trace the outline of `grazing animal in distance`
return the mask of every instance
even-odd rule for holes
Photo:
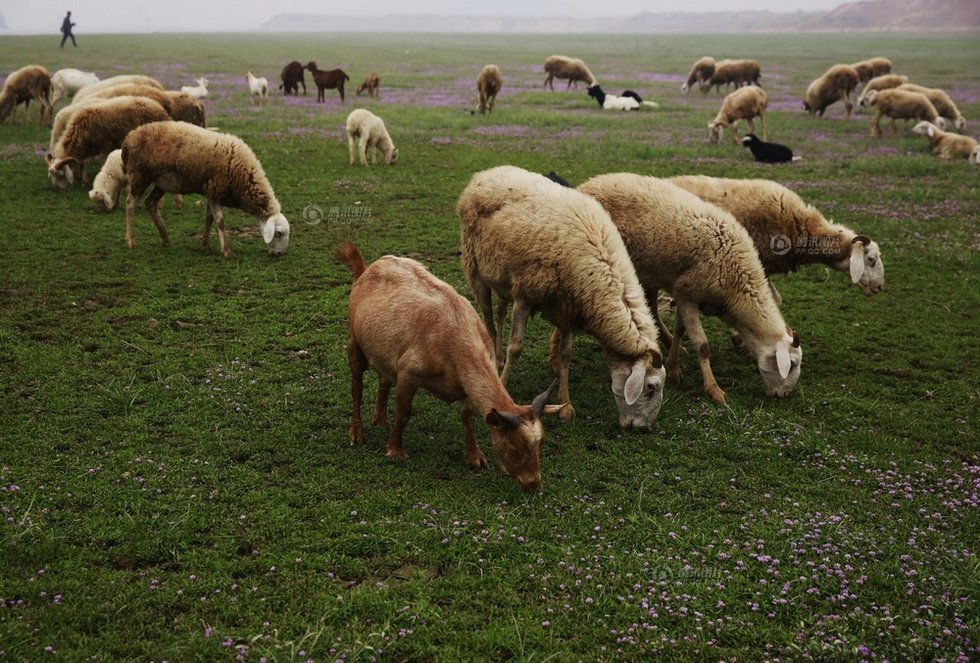
[[[282,83],[278,87],[282,90],[284,95],[292,94],[298,97],[299,90],[299,86],[302,85],[304,96],[307,91],[305,82],[304,69],[303,65],[298,61],[294,60],[283,67],[281,74]]]
[[[795,161],[801,158],[797,156],[794,156],[792,150],[787,146],[776,143],[765,142],[761,140],[751,132],[742,138],[742,143],[744,147],[748,147],[752,153],[756,161],[767,163],[781,163]]]
[[[372,73],[356,88],[355,92],[359,96],[366,91],[369,96],[379,97],[380,89],[380,79],[377,73]]]
[[[350,165],[355,165],[355,149],[359,154],[361,165],[367,166],[366,152],[371,149],[371,161],[372,165],[376,163],[376,156],[379,151],[383,154],[386,164],[391,165],[395,164],[398,158],[398,152],[381,118],[365,109],[354,109],[348,116],[346,123],[346,132],[348,137]],[[355,139],[358,145],[355,148]]]
[[[502,79],[499,67],[493,64],[488,64],[483,67],[476,81],[479,97],[479,102],[478,109],[481,115],[493,112],[495,105],[495,99],[497,95],[502,87]]]
[[[266,78],[254,76],[250,70],[246,75],[249,86],[252,99],[256,103],[264,105],[267,103],[268,95],[268,83]]]
[[[319,70],[315,61],[310,61],[306,66],[313,76],[317,89],[317,102],[325,102],[325,89],[337,89],[342,103],[345,99],[344,84],[350,77],[340,68],[327,71]]]

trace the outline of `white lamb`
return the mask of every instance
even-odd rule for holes
[[[376,115],[365,109],[355,109],[348,116],[346,123],[346,131],[348,139],[350,164],[355,165],[355,139],[361,165],[367,166],[366,151],[371,148],[371,164],[375,165],[378,152],[382,153],[387,164],[392,166],[397,160],[399,151],[395,147],[382,119]]]
[[[749,234],[731,215],[665,180],[626,173],[599,175],[579,186],[578,190],[595,198],[609,214],[622,236],[639,279],[650,301],[656,301],[660,289],[671,292],[677,304],[675,332],[666,364],[671,381],[680,382],[680,339],[685,330],[697,350],[706,392],[716,403],[725,404],[725,392],[718,386],[710,366],[710,349],[700,321],[699,310],[720,317],[739,331],[748,349],[755,358],[768,395],[784,397],[791,393],[799,377],[802,355],[799,338],[784,322]]]
[[[209,83],[208,78],[202,77],[196,80],[197,85],[191,86],[182,86],[181,92],[188,94],[196,98],[203,98],[208,96],[207,84]]]
[[[249,86],[252,99],[254,103],[265,105],[268,99],[268,83],[266,77],[255,77],[250,70],[246,75]]]
[[[50,102],[53,106],[61,97],[73,97],[84,87],[98,83],[101,79],[93,72],[86,72],[73,68],[66,68],[57,71],[51,78],[51,82],[52,90]]]
[[[556,327],[552,337],[551,362],[559,375],[558,402],[568,404],[560,413],[564,421],[575,415],[569,396],[568,373],[573,333],[584,331],[595,337],[605,351],[622,428],[649,428],[658,415],[662,401],[665,373],[658,345],[656,327],[623,241],[606,212],[591,198],[542,176],[513,166],[502,166],[476,173],[460,197],[457,207],[461,228],[462,263],[467,280],[477,300],[500,363],[503,356],[503,325],[509,305],[513,303],[510,340],[501,378],[505,384],[522,350],[525,328],[532,313],[537,312]],[[496,325],[492,300],[497,294]]]
[[[109,154],[99,172],[94,179],[89,194],[90,199],[100,211],[108,212],[113,210],[117,206],[120,193],[126,186],[127,180],[123,169],[121,149],[116,149]],[[179,207],[182,203],[182,196],[178,193],[175,197],[175,204]]]

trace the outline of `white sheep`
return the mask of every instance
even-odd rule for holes
[[[682,93],[687,94],[691,88],[696,83],[703,90],[710,80],[714,73],[716,65],[714,58],[710,56],[704,56],[694,63],[686,81],[681,88]]]
[[[972,137],[944,131],[927,121],[922,121],[912,128],[913,133],[926,136],[934,153],[941,159],[950,159],[965,158],[974,162],[974,156],[978,151],[978,141]]]
[[[122,149],[116,149],[109,153],[99,172],[93,180],[92,188],[89,192],[89,198],[99,211],[110,212],[117,206],[120,193],[127,184],[122,162]],[[175,197],[175,204],[179,207],[182,203],[182,197],[178,193]]]
[[[371,164],[375,165],[378,152],[382,153],[387,164],[392,165],[396,163],[398,156],[398,151],[395,147],[382,119],[373,113],[365,109],[354,109],[348,116],[346,123],[346,131],[348,140],[350,165],[355,165],[355,149],[358,153],[361,165],[367,166],[366,150],[371,149]]]
[[[862,107],[866,105],[865,98],[871,91],[896,88],[909,82],[908,76],[895,74],[884,74],[873,78],[866,83],[857,99],[857,104]]]
[[[349,436],[352,445],[365,442],[361,413],[364,373],[370,366],[379,374],[379,386],[374,418],[375,425],[387,425],[387,400],[392,385],[397,385],[395,425],[391,429],[387,446],[387,457],[406,458],[403,436],[416,390],[424,389],[447,402],[462,401],[461,413],[465,431],[467,463],[477,471],[489,465],[477,442],[473,424],[474,414],[479,414],[489,426],[492,445],[506,472],[527,490],[536,490],[541,482],[540,449],[545,433],[540,419],[544,413],[558,410],[559,406],[545,406],[550,390],[538,396],[530,407],[515,404],[496,372],[491,340],[471,304],[450,285],[432,275],[420,262],[406,258],[387,255],[366,266],[356,246],[348,242],[336,250],[335,256],[351,269],[355,279],[349,298],[349,329],[346,355],[352,372],[351,386],[353,407]]]
[[[595,198],[609,214],[621,234],[648,300],[656,302],[659,289],[669,291],[677,304],[675,332],[666,363],[669,377],[676,383],[680,380],[680,339],[685,330],[697,350],[706,393],[717,403],[725,404],[725,393],[716,382],[710,364],[710,349],[700,321],[699,310],[720,317],[738,330],[756,361],[768,395],[784,397],[791,393],[799,377],[802,355],[799,338],[786,324],[773,297],[753,242],[748,233],[730,214],[665,180],[628,173],[599,175],[579,186],[578,190]]]
[[[50,102],[53,106],[57,101],[63,97],[73,97],[84,87],[98,83],[101,79],[93,72],[84,72],[78,69],[72,68],[66,68],[57,71],[51,78],[51,84],[52,90]]]
[[[51,87],[50,75],[47,69],[39,65],[27,65],[9,74],[5,80],[3,87],[0,91],[0,122],[4,122],[9,117],[16,113],[17,107],[22,104],[28,109],[31,100],[36,100],[40,107],[38,125],[51,121],[52,109],[49,99]]]
[[[878,293],[884,288],[884,268],[878,244],[846,227],[826,220],[819,210],[806,203],[793,191],[773,181],[760,179],[728,179],[695,175],[672,177],[669,181],[733,215],[751,236],[767,276],[788,273],[808,264],[821,263],[849,275],[853,283],[868,297]],[[773,289],[778,304],[782,297]]]
[[[207,78],[201,77],[196,80],[196,85],[192,86],[182,86],[181,91],[195,98],[203,98],[208,96],[207,86],[209,82]]]
[[[197,193],[206,196],[207,208],[202,243],[208,249],[212,222],[216,227],[222,255],[227,258],[233,255],[226,242],[221,205],[234,207],[256,217],[270,255],[282,255],[288,247],[290,226],[256,155],[242,140],[234,136],[211,131],[188,123],[168,121],[142,126],[130,132],[122,144],[123,168],[128,185],[126,212],[126,241],[129,248],[134,248],[133,222],[136,204],[150,186],[154,186],[145,203],[165,247],[170,244],[168,232],[159,211],[160,200],[167,192],[181,194]]]
[[[249,87],[252,100],[257,104],[266,105],[268,98],[268,83],[266,77],[257,77],[253,75],[251,71],[247,71],[246,77]]]
[[[931,88],[909,83],[899,85],[897,89],[923,94],[932,103],[938,114],[959,131],[965,127],[965,120],[956,105],[944,90],[936,88]]]
[[[596,84],[596,79],[583,60],[560,55],[552,55],[547,58],[544,65],[544,70],[548,74],[542,87],[549,87],[554,92],[553,82],[555,78],[568,80],[566,91],[574,83],[576,87],[579,81],[585,82],[590,87]]]
[[[113,87],[123,85],[137,85],[157,88],[162,91],[165,87],[155,79],[148,76],[136,74],[128,74],[114,76],[86,86],[82,89],[78,90],[74,96],[73,103],[78,103],[90,96],[96,96],[106,90]]]
[[[878,137],[882,135],[880,122],[883,117],[888,117],[891,121],[892,132],[897,133],[896,119],[928,121],[945,130],[947,126],[945,121],[925,95],[915,92],[895,88],[870,92],[865,98],[865,104],[875,107],[876,113],[871,122],[871,137]]]
[[[730,128],[734,144],[739,145],[737,123],[743,119],[748,121],[750,133],[754,133],[754,117],[760,117],[763,133],[763,140],[767,140],[767,127],[766,118],[767,96],[763,88],[752,86],[737,89],[726,96],[716,117],[707,125],[711,142],[720,143],[724,128]]]
[[[141,97],[125,96],[85,105],[75,111],[58,141],[45,158],[52,184],[61,190],[78,180],[86,182],[87,178],[84,168],[86,159],[107,155],[121,146],[123,140],[131,130],[144,124],[171,120],[166,110],[153,100]]]
[[[621,427],[649,428],[660,412],[665,374],[657,341],[657,329],[620,235],[606,213],[594,199],[537,174],[511,166],[501,166],[474,174],[456,205],[461,227],[462,262],[466,279],[479,304],[489,335],[494,338],[498,366],[503,358],[503,326],[509,304],[513,303],[510,338],[501,377],[505,385],[522,348],[525,329],[531,313],[538,312],[556,328],[552,336],[551,363],[559,375],[558,402],[567,404],[560,413],[565,421],[575,415],[569,397],[568,374],[573,332],[584,331],[595,337],[606,353]],[[498,298],[495,322],[492,298],[495,293]]]
[[[858,72],[851,65],[837,64],[830,68],[818,78],[811,82],[806,91],[804,99],[804,108],[812,116],[816,115],[822,117],[827,107],[839,100],[843,100],[845,107],[846,118],[850,118],[853,107],[851,95],[859,82]]]

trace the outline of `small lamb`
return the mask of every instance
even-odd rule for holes
[[[195,98],[203,98],[208,96],[207,86],[209,82],[207,78],[201,77],[196,80],[196,85],[192,86],[182,86],[181,92],[189,95]]]
[[[760,117],[763,131],[763,139],[767,139],[767,125],[766,121],[767,95],[761,87],[750,86],[739,88],[725,97],[716,117],[708,123],[709,141],[715,143],[720,143],[724,128],[730,128],[734,144],[739,145],[737,123],[743,119],[748,121],[750,132],[754,133],[754,117]]]
[[[361,165],[367,166],[366,151],[371,148],[371,164],[375,165],[378,152],[382,153],[387,164],[391,165],[395,164],[398,158],[398,151],[395,147],[382,119],[373,113],[365,109],[354,109],[348,116],[346,123],[346,130],[349,148],[350,165],[355,165],[355,138]]]
[[[941,159],[952,159],[965,158],[974,162],[974,155],[980,150],[977,140],[971,137],[944,131],[927,121],[922,121],[912,128],[913,133],[926,136],[934,153]]]
[[[122,144],[123,169],[128,185],[126,212],[126,242],[130,249],[135,247],[133,225],[136,203],[152,185],[145,204],[165,246],[170,246],[170,238],[159,210],[160,200],[167,192],[181,194],[197,193],[207,197],[207,207],[202,244],[208,250],[212,222],[216,226],[222,255],[228,259],[233,255],[226,242],[221,205],[235,207],[256,217],[269,253],[277,256],[285,253],[289,242],[289,224],[258,159],[249,147],[237,137],[208,130],[188,123],[168,121],[142,126],[130,132]]]
[[[93,72],[86,72],[73,68],[66,68],[57,71],[51,78],[51,87],[52,91],[50,101],[52,106],[63,97],[67,98],[72,97],[84,87],[98,83],[101,79]]]
[[[412,259],[387,255],[366,266],[356,246],[347,242],[334,255],[353,271],[354,280],[349,299],[349,325],[347,356],[352,375],[353,410],[349,434],[351,444],[364,444],[365,438],[361,417],[363,374],[370,366],[379,374],[378,396],[374,413],[374,424],[388,426],[386,407],[391,386],[396,385],[397,412],[387,445],[387,457],[407,458],[403,443],[404,431],[410,417],[413,398],[418,389],[425,389],[446,402],[462,401],[461,415],[464,426],[467,464],[480,471],[489,465],[477,442],[473,424],[474,414],[479,414],[490,428],[491,443],[506,472],[526,490],[536,490],[541,482],[540,449],[545,433],[541,420],[542,414],[556,412],[561,405],[545,406],[551,389],[537,396],[531,406],[516,405],[496,373],[492,342],[471,304],[448,284],[432,275],[422,264]]]
[[[122,149],[116,149],[109,154],[99,172],[93,180],[92,188],[89,192],[89,198],[99,211],[108,212],[113,210],[117,206],[120,193],[127,183],[122,163]],[[175,197],[175,204],[179,207],[182,203],[182,197],[178,193]]]
[[[360,96],[365,91],[370,96],[377,98],[380,96],[380,79],[377,73],[371,73],[355,90],[355,95]]]
[[[266,77],[255,77],[250,70],[246,74],[246,79],[248,83],[252,100],[256,104],[266,105],[268,100],[268,83]]]

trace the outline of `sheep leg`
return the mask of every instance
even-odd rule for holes
[[[737,126],[738,120],[730,124],[729,127],[734,144],[737,146],[740,144],[739,141]],[[750,119],[750,130],[752,126]]]
[[[572,350],[573,334],[569,331],[565,331],[555,328],[552,335],[549,356],[550,363],[557,374],[559,383],[558,387],[557,402],[564,404],[559,411],[560,420],[566,422],[574,418],[575,410],[571,402],[569,384],[569,369]]]
[[[388,441],[386,455],[391,457],[408,458],[403,446],[403,432],[412,413],[411,406],[415,393],[419,387],[414,381],[406,378],[398,380],[398,386],[396,396],[396,419]]]
[[[218,203],[209,199],[208,202],[208,214],[213,216],[214,222],[219,240],[220,253],[226,258],[233,258],[233,252],[227,247],[225,231],[223,221],[223,215],[220,207]]]
[[[506,317],[510,304],[510,302],[499,296],[495,313],[495,327],[492,323],[490,332],[495,344],[495,355],[497,359],[498,366],[498,370],[502,370],[504,363],[503,340]]]
[[[462,404],[461,409],[461,418],[463,423],[465,434],[467,463],[474,469],[481,470],[488,467],[487,459],[478,444],[476,437],[474,425],[474,417],[475,409],[472,403],[469,399],[465,399]]]
[[[781,295],[773,283],[771,279],[767,277],[767,281],[777,307],[781,307],[783,301]]]
[[[366,136],[362,134],[359,140],[359,152],[360,162],[362,166],[368,166],[367,162],[366,153],[368,140]]]
[[[660,335],[665,347],[670,350],[673,344],[673,337],[661,317],[659,311],[659,300],[657,291],[652,291],[647,294],[653,303],[651,307],[655,321],[657,325]]]
[[[880,121],[882,117],[882,114],[880,110],[878,110],[871,123],[871,137],[880,137],[881,135]]]
[[[127,246],[131,249],[135,248],[134,227],[133,223],[136,205],[140,194],[134,194],[133,188],[130,186],[127,196],[125,220],[125,239]]]
[[[705,334],[701,325],[700,315],[696,304],[688,301],[678,302],[678,319],[684,321],[688,336],[692,343],[697,349],[705,390],[711,399],[721,405],[725,405],[725,392],[718,386],[710,366],[710,348]]]
[[[514,302],[514,307],[511,322],[511,330],[510,341],[508,345],[506,362],[501,377],[502,384],[506,386],[513,365],[519,357],[523,349],[523,340],[527,323],[531,310],[527,304],[519,300]]]
[[[684,324],[682,316],[680,315],[681,305],[682,304],[678,303],[678,311],[676,315],[673,341],[670,347],[666,362],[668,377],[673,385],[680,385],[681,373],[679,362],[681,343],[684,332]]]
[[[356,152],[355,144],[354,135],[349,133],[348,134],[349,156],[349,162],[351,166],[355,166],[355,150]]]
[[[168,232],[159,210],[162,199],[166,193],[156,185],[150,192],[146,199],[145,204],[150,216],[160,235],[163,246],[170,246],[170,240]]]
[[[383,377],[379,377],[378,393],[372,422],[374,426],[389,427],[389,423],[387,415],[387,405],[392,384],[391,381]]]
[[[363,374],[368,366],[368,362],[362,350],[349,332],[347,346],[347,357],[351,372],[351,389],[353,405],[352,415],[348,438],[351,444],[364,444],[365,438],[361,415],[361,409],[363,393]]]
[[[762,125],[763,137],[763,141],[768,141],[767,128],[767,123],[765,111],[762,111],[759,116]]]

